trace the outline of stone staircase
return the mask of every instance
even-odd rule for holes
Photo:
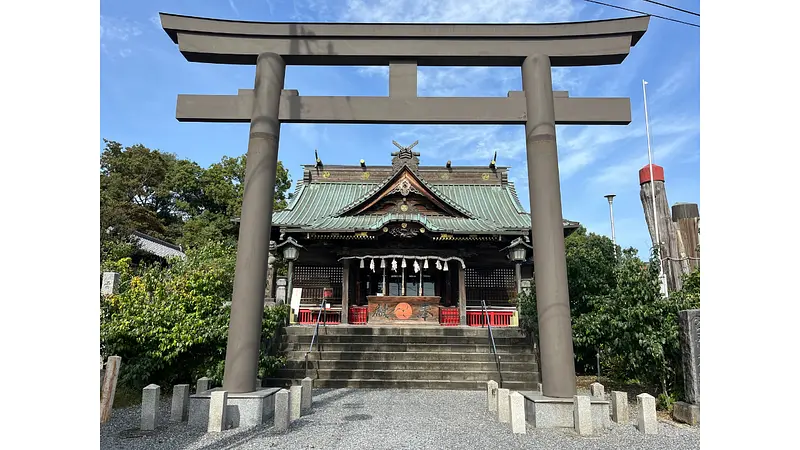
[[[318,343],[309,355],[308,368],[306,372],[304,357],[309,348],[315,326],[291,326],[285,329],[280,348],[288,361],[284,368],[278,371],[275,378],[264,380],[264,386],[286,386],[297,383],[307,375],[314,380],[314,386],[322,388],[352,387],[357,388],[456,389],[484,389],[486,381],[500,379],[486,328],[427,326],[363,326],[334,325],[319,327]],[[535,390],[540,379],[533,347],[518,328],[492,328],[498,353],[501,357],[503,387],[516,390]]]

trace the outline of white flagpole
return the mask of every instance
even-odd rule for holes
[[[658,213],[656,208],[655,183],[653,172],[653,162],[652,155],[650,134],[648,112],[646,96],[646,86],[648,83],[642,79],[644,106],[648,152],[649,167],[651,186],[651,190],[653,205],[653,218],[657,247],[659,251],[659,276],[661,280],[663,294],[668,296],[668,291],[663,266],[663,256],[661,255],[662,249],[658,225]]]

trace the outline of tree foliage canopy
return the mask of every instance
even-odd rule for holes
[[[205,169],[192,161],[177,158],[174,154],[152,150],[140,144],[123,148],[119,142],[105,140],[105,148],[101,155],[100,185],[101,197],[101,247],[107,257],[119,256],[131,231],[135,230],[188,247],[194,247],[208,241],[236,242],[238,226],[232,220],[240,216],[247,156],[225,157]],[[290,197],[291,180],[283,164],[278,162],[274,200],[274,210],[284,210]],[[107,233],[110,227],[114,233]]]
[[[667,397],[680,396],[682,391],[682,364],[679,337],[678,311],[700,307],[700,276],[698,270],[684,277],[684,288],[665,297],[660,292],[657,255],[652,255],[649,262],[641,261],[634,249],[618,250],[609,238],[590,233],[581,228],[565,240],[574,345],[577,367],[585,369],[597,350],[601,352],[603,372],[618,380],[626,381],[631,380],[657,387]],[[538,339],[538,317],[535,288],[519,296],[520,325]]]
[[[209,242],[200,247],[188,249],[184,260],[177,259],[167,266],[153,265],[135,268],[131,267],[129,258],[104,264],[104,269],[122,274],[119,294],[101,298],[101,352],[102,356],[119,355],[125,362],[125,369],[120,375],[124,384],[138,388],[149,383],[173,384],[177,381],[184,382],[206,376],[221,380],[224,363],[235,265],[235,251],[228,244]],[[263,336],[268,340],[282,324],[288,313],[286,305],[266,309],[263,324]],[[281,362],[264,351],[259,368],[262,376]]]

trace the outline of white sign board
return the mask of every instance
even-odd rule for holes
[[[302,288],[294,288],[291,296],[290,305],[291,309],[294,311],[295,315],[299,315],[300,304],[301,302]]]

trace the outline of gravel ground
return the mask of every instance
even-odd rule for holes
[[[478,391],[351,389],[316,389],[314,393],[314,410],[293,423],[288,434],[275,434],[270,422],[262,427],[248,430],[229,430],[215,435],[188,429],[186,423],[168,424],[170,401],[165,398],[162,402],[162,422],[155,432],[147,433],[139,431],[140,411],[138,406],[115,410],[110,421],[101,426],[101,449],[184,449],[188,450],[281,448],[352,449],[454,449],[522,448],[531,449],[547,448],[574,449],[700,449],[699,428],[660,422],[658,434],[645,436],[634,428],[636,418],[635,401],[630,411],[631,425],[612,424],[612,428],[592,437],[579,437],[570,429],[535,429],[528,425],[527,435],[513,435],[509,424],[500,424],[485,406],[485,393]]]

